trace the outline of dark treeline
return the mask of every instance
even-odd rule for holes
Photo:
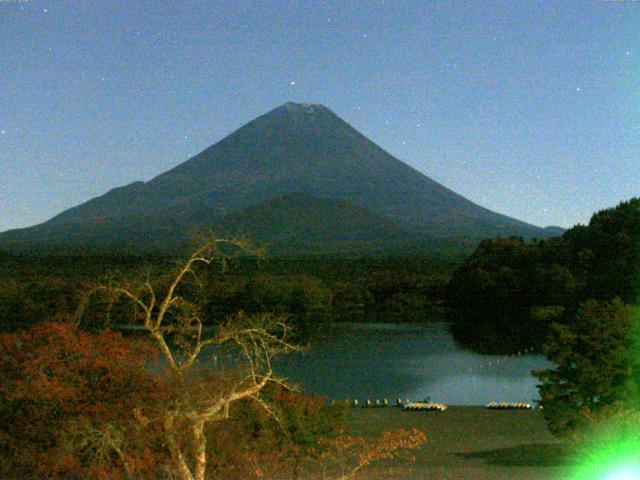
[[[541,347],[552,323],[569,323],[581,305],[588,300],[607,301],[618,298],[629,305],[638,299],[640,256],[640,199],[633,199],[617,206],[594,214],[587,226],[578,225],[556,238],[528,243],[519,238],[484,240],[475,251],[453,274],[447,288],[448,317],[452,322],[454,336],[460,344],[484,352],[502,353]]]
[[[116,274],[136,271],[140,269],[140,265],[155,266],[166,265],[168,261],[162,258],[136,257],[100,256],[93,257],[69,256],[34,257],[8,254],[0,252],[0,331],[11,331],[27,328],[35,324],[51,320],[67,320],[73,316],[85,293],[96,280],[102,278],[110,272]]]
[[[217,265],[200,270],[197,277],[183,284],[181,294],[190,297],[197,297],[199,305],[203,305],[205,321],[214,324],[240,309],[250,313],[267,312],[288,314],[301,336],[305,337],[317,331],[330,321],[425,321],[444,318],[444,293],[452,267],[446,263],[423,258],[375,258],[345,259],[326,257],[322,258],[235,258],[227,262],[225,272]],[[136,277],[143,279],[147,271],[169,276],[176,260],[164,257],[111,256],[67,256],[33,257],[2,254],[0,258],[0,330],[13,331],[53,318],[64,320],[72,317],[87,291],[99,281]],[[115,302],[96,296],[90,306],[97,325],[131,323],[133,306],[128,302]]]
[[[422,257],[375,257],[353,259],[330,257],[288,258],[237,258],[230,260],[224,273],[216,266],[199,272],[199,281],[185,282],[183,294],[198,297],[199,304],[204,306],[204,321],[214,324],[241,309],[249,313],[268,312],[288,314],[302,336],[310,335],[331,321],[386,321],[409,322],[445,319],[451,320],[454,337],[461,345],[478,351],[499,353],[541,348],[552,322],[567,323],[585,301],[592,299],[606,301],[618,297],[625,303],[633,303],[637,298],[639,284],[640,199],[633,199],[616,207],[595,213],[588,226],[577,225],[560,237],[526,243],[520,238],[501,238],[482,241],[470,257],[458,266]],[[50,318],[71,318],[91,285],[110,277],[116,280],[133,275],[143,278],[146,271],[170,272],[176,260],[164,257],[111,256],[77,256],[25,257],[0,253],[0,329],[7,331],[20,329]],[[97,322],[128,323],[132,317],[131,305],[115,305],[98,298],[92,306]]]

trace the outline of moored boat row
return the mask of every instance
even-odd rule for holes
[[[430,399],[426,399],[422,401],[412,401],[405,399],[398,398],[394,405],[408,411],[446,411],[447,405],[430,401]],[[486,409],[495,410],[532,410],[536,408],[534,405],[523,402],[499,402],[493,401],[485,406]],[[373,408],[385,407],[390,406],[388,398],[372,400],[367,398],[362,404],[357,398],[346,402],[352,407]]]
[[[399,397],[394,405],[408,411],[443,411],[447,409],[446,405],[440,403],[432,402],[428,399],[421,401],[416,401],[412,402],[408,399],[404,400]],[[382,407],[386,407],[390,405],[388,399],[386,398],[381,400],[377,399],[373,401],[367,398],[362,404],[356,399],[347,402],[348,404],[354,407],[373,408]]]
[[[389,402],[387,398],[381,399],[383,400],[378,399],[374,400],[367,399],[360,405],[358,398],[347,402],[352,406],[357,407],[373,408],[378,407],[385,407],[389,406]]]
[[[445,405],[440,403],[430,402],[411,402],[404,405],[404,410],[409,411],[445,411],[448,407]]]
[[[521,409],[530,410],[534,408],[531,404],[526,403],[522,402],[511,402],[513,403],[505,402],[501,402],[499,403],[494,401],[485,406],[487,409],[500,410],[504,410]]]

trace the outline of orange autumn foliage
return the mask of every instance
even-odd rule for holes
[[[238,404],[231,409],[229,420],[213,426],[208,430],[208,447],[210,451],[210,468],[211,478],[218,478],[227,480],[304,478],[301,472],[310,455],[315,455],[319,438],[334,438],[345,425],[346,404],[328,405],[323,397],[305,394],[289,390],[279,385],[271,385],[264,390],[262,397],[264,404],[249,400]]]
[[[149,365],[158,351],[145,340],[127,338],[108,330],[92,333],[64,323],[45,323],[24,331],[0,335],[0,478],[81,478],[101,480],[174,478],[172,459],[167,449],[161,419],[179,396],[176,388],[190,388],[189,384],[172,382],[167,376],[157,376]],[[384,468],[384,478],[390,478],[412,460],[411,452],[425,443],[424,434],[418,431],[394,431],[372,440],[340,434],[345,411],[343,405],[328,406],[322,398],[294,392],[276,384],[266,388],[260,401],[248,399],[232,405],[229,419],[212,424],[206,431],[209,463],[207,479],[345,479],[365,478],[369,468],[383,462],[400,462]],[[186,435],[178,429],[173,433],[182,441],[186,452],[191,448]],[[209,382],[221,381],[209,376],[203,379]],[[201,384],[199,379],[193,384],[194,390]]]
[[[146,441],[134,448],[135,430],[141,428],[133,413],[136,408],[161,394],[160,384],[146,368],[146,361],[155,354],[145,341],[122,338],[120,334],[107,330],[94,334],[79,329],[69,323],[44,323],[25,331],[0,334],[0,451],[1,457],[0,476],[25,478],[43,475],[68,477],[117,478],[116,472],[125,468],[131,471],[142,469],[150,451]],[[128,445],[126,454],[123,449],[124,442]]]
[[[388,478],[403,477],[411,463],[416,462],[412,452],[422,447],[427,441],[425,434],[419,430],[414,428],[409,431],[402,429],[386,432],[376,439],[370,440],[360,437],[343,434],[334,439],[319,439],[318,444],[319,456],[316,461],[321,467],[323,474],[321,478],[328,479],[352,480],[358,478],[366,478],[366,474],[371,467],[376,466],[378,478]]]

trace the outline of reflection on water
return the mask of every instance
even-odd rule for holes
[[[452,405],[472,405],[485,404],[491,401],[518,401],[531,402],[537,398],[536,381],[531,375],[531,370],[547,368],[552,365],[541,355],[501,356],[476,354],[456,346],[444,323],[435,323],[425,326],[386,324],[350,324],[337,326],[336,333],[303,353],[283,357],[277,368],[278,372],[303,387],[305,391],[337,399],[388,399],[393,402],[399,397],[415,400],[426,398]]]

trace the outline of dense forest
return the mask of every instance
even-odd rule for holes
[[[330,257],[261,259],[242,257],[227,260],[223,269],[219,264],[203,270],[198,283],[186,281],[182,288],[185,295],[196,296],[204,307],[206,322],[214,324],[239,310],[251,313],[266,312],[287,314],[302,336],[320,332],[329,321],[359,321],[411,322],[444,319],[444,293],[452,268],[449,264],[429,259],[406,257],[343,259]],[[115,281],[121,278],[171,270],[175,263],[173,259],[156,257],[77,256],[27,257],[4,254],[0,258],[0,330],[9,331],[21,329],[50,318],[69,318],[73,316],[87,291],[99,281]],[[114,304],[106,298],[93,298],[91,306],[96,322],[113,326],[130,323],[130,306]]]
[[[457,342],[481,352],[542,351],[558,368],[537,372],[544,414],[553,433],[571,434],[613,412],[626,422],[633,417],[640,387],[637,377],[637,296],[640,285],[640,198],[594,214],[588,225],[575,227],[556,238],[526,242],[519,238],[485,239],[469,257],[458,266],[418,257],[340,258],[267,258],[229,255],[217,250],[193,254],[186,262],[164,257],[25,257],[0,252],[0,369],[3,379],[0,398],[0,476],[110,478],[204,478],[205,466],[211,478],[259,478],[282,475],[310,479],[320,471],[355,471],[377,459],[390,459],[425,443],[422,432],[390,432],[374,443],[343,436],[344,405],[326,405],[323,399],[294,392],[270,368],[272,356],[292,351],[326,332],[335,321],[421,322],[448,319]],[[246,364],[204,373],[192,366],[203,346],[216,344],[246,358]],[[144,365],[160,353],[168,374],[151,371]],[[328,458],[348,462],[333,466],[326,463]],[[243,441],[247,449],[228,448]]]
[[[470,257],[454,271],[446,288],[447,312],[455,337],[460,344],[480,351],[498,353],[529,349],[540,350],[553,323],[570,323],[581,306],[587,300],[608,301],[618,298],[625,303],[634,303],[638,297],[640,260],[640,199],[634,199],[594,214],[587,226],[579,225],[567,231],[560,237],[526,243],[520,238],[500,238],[483,241]]]
[[[640,199],[632,200],[594,214],[588,226],[579,225],[554,238],[529,242],[517,237],[484,240],[468,258],[458,265],[421,257],[366,257],[355,259],[328,257],[289,258],[231,258],[223,268],[215,266],[204,271],[205,281],[198,285],[186,283],[184,287],[204,305],[206,321],[214,324],[235,311],[280,313],[289,315],[301,334],[307,336],[319,331],[331,321],[366,321],[405,322],[449,320],[456,339],[461,345],[483,352],[499,353],[540,349],[553,322],[567,323],[586,300],[611,300],[618,297],[627,304],[636,300],[640,283],[638,279],[640,226]],[[161,257],[111,256],[77,256],[25,257],[0,253],[0,331],[21,329],[46,319],[72,317],[87,290],[98,281],[167,270],[175,263],[173,259]],[[96,321],[115,325],[128,323],[126,307],[99,298],[92,300]]]

